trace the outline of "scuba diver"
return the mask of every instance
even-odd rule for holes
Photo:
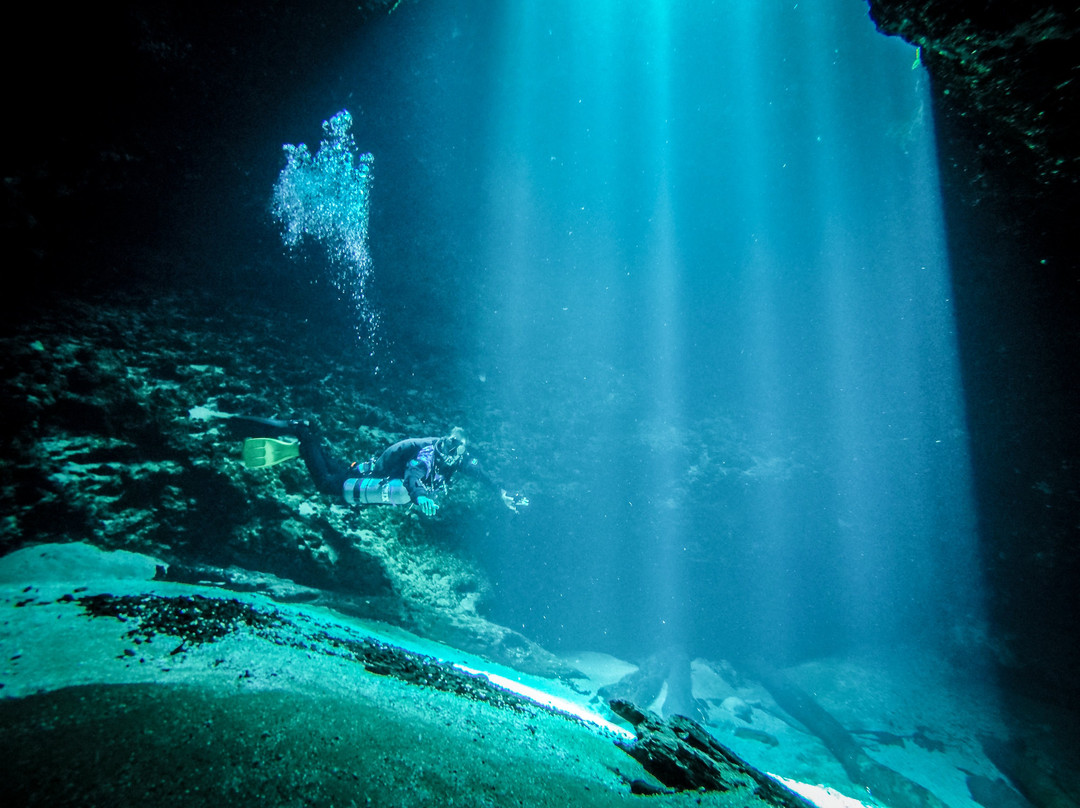
[[[268,419],[233,415],[233,419],[273,430],[278,434],[295,436],[296,441],[283,441],[276,438],[246,438],[242,453],[243,462],[250,468],[271,466],[297,456],[302,458],[318,490],[322,493],[343,497],[345,504],[359,507],[370,504],[416,505],[425,516],[434,516],[440,508],[436,498],[445,492],[453,475],[459,471],[477,479],[499,494],[505,506],[514,511],[529,504],[528,499],[520,494],[511,495],[484,471],[476,459],[468,454],[466,432],[456,426],[447,436],[405,439],[389,446],[379,456],[363,462],[349,464],[328,455],[317,431],[308,421]]]

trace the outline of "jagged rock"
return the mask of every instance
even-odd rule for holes
[[[676,790],[737,791],[750,791],[757,797],[775,806],[786,808],[810,808],[810,803],[763,773],[755,769],[717,741],[702,727],[688,718],[677,716],[665,721],[624,701],[614,700],[609,704],[612,710],[633,725],[638,737],[636,742],[616,742],[644,766],[647,771],[665,785]]]

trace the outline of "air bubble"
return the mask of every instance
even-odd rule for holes
[[[357,338],[373,351],[379,336],[380,315],[368,298],[367,291],[374,266],[368,248],[369,211],[374,157],[369,153],[359,154],[351,131],[353,120],[348,110],[343,110],[322,124],[324,135],[314,156],[306,144],[282,146],[287,160],[273,189],[272,213],[282,226],[282,242],[291,249],[296,249],[306,240],[314,240],[326,251],[331,281],[335,288],[354,307]]]

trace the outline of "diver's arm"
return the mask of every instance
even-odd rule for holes
[[[423,479],[427,476],[429,469],[428,465],[419,458],[414,458],[408,461],[402,479],[406,490],[413,503],[419,504],[420,497],[425,496],[426,492],[422,484]]]
[[[423,481],[427,476],[430,470],[431,457],[429,453],[422,451],[416,457],[408,461],[403,477],[403,485],[411,500],[421,511],[426,516],[434,516],[439,508],[438,503],[429,495],[427,490],[423,485]]]

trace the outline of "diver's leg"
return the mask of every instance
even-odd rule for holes
[[[307,421],[264,418],[244,415],[232,415],[227,422],[227,427],[234,436],[241,437],[266,437],[268,432],[277,435],[296,435],[299,428],[307,423]]]
[[[238,426],[245,429],[249,426],[255,426],[263,430],[273,430],[280,434],[292,435],[298,438],[300,454],[319,492],[335,496],[342,495],[342,486],[351,473],[351,466],[327,454],[324,447],[324,442],[316,427],[306,420],[294,420],[263,418],[254,416],[238,415],[231,419]]]
[[[327,454],[322,438],[315,429],[303,422],[292,430],[300,440],[300,454],[318,490],[322,493],[337,496],[342,495],[344,481],[350,476],[351,466]]]

